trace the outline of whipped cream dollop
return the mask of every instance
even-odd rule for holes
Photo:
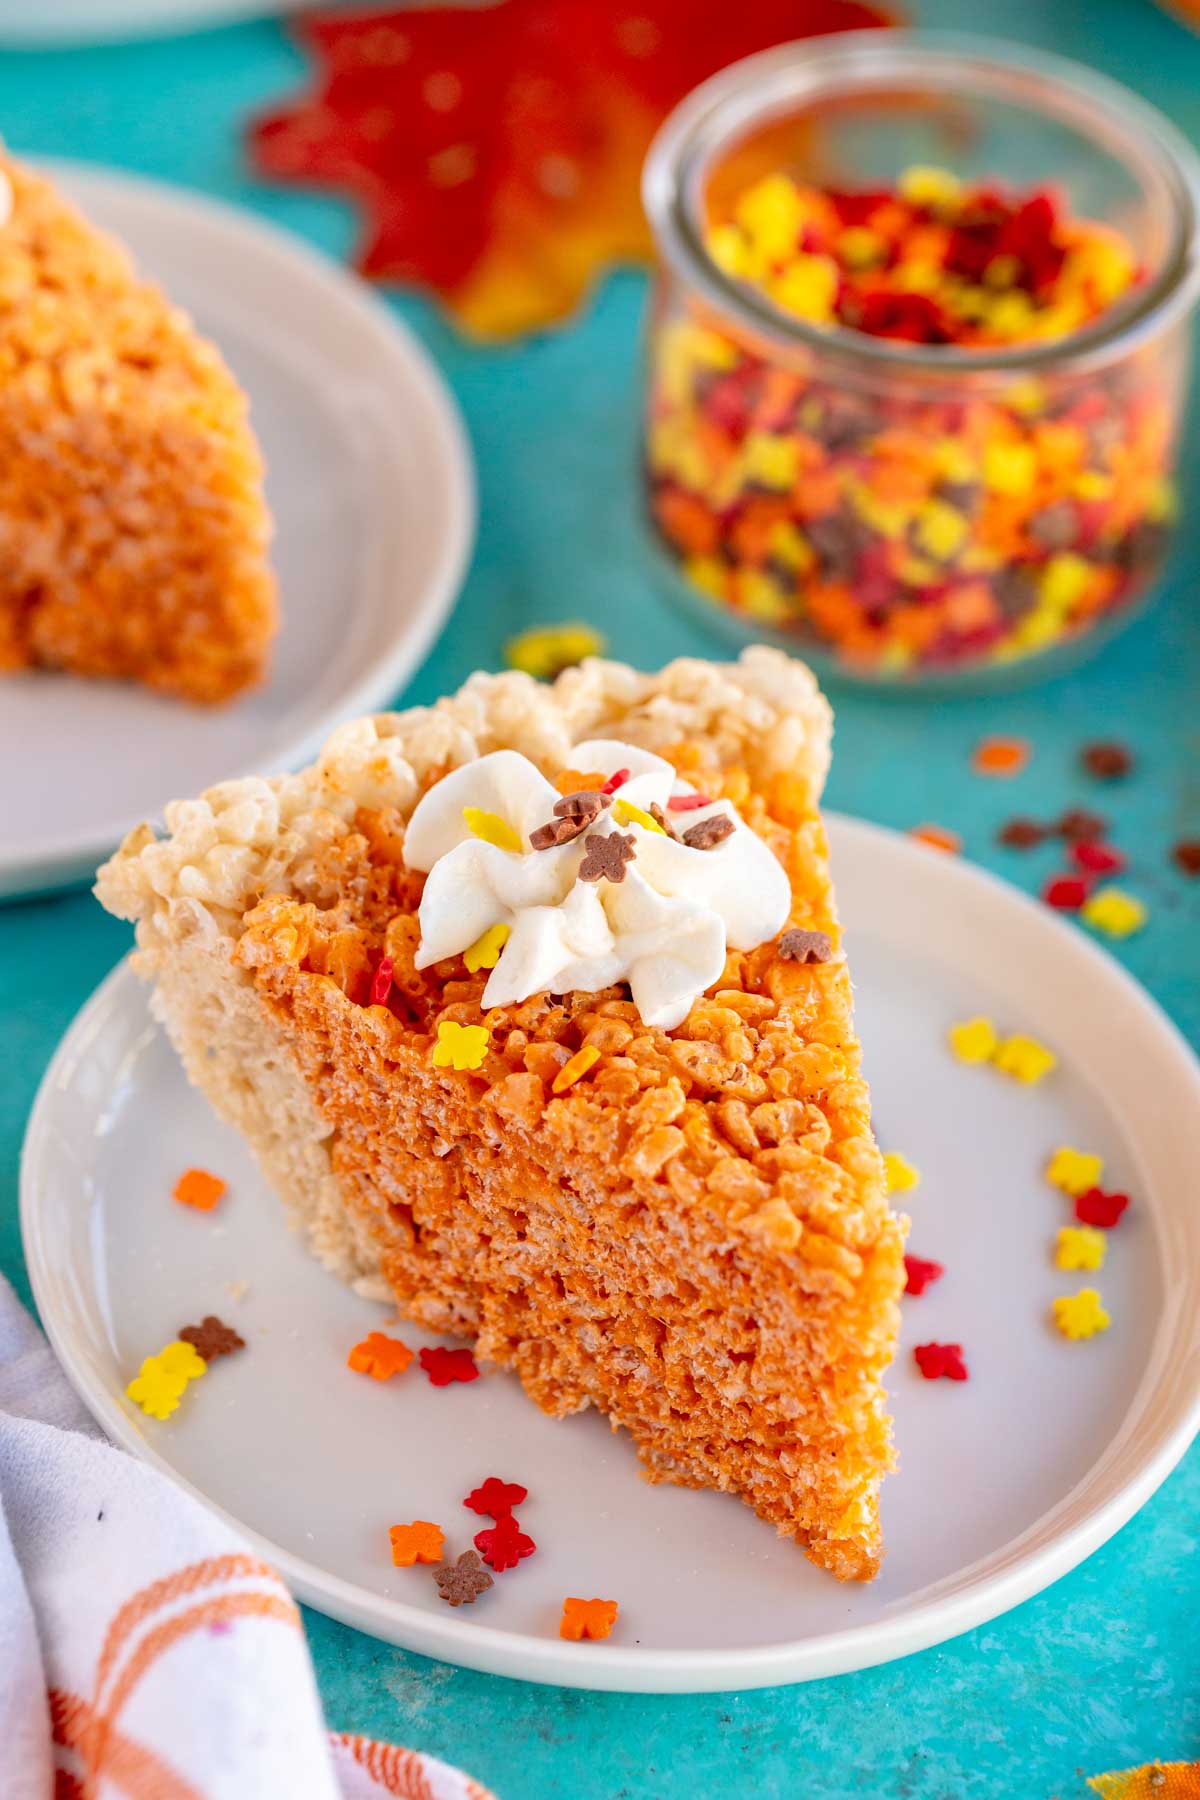
[[[747,951],[775,936],[786,923],[791,905],[790,883],[777,858],[725,799],[672,813],[669,800],[696,792],[661,757],[615,740],[592,740],[573,746],[572,763],[577,770],[610,778],[625,769],[630,774],[575,839],[534,850],[530,836],[553,820],[563,796],[526,757],[514,751],[498,750],[453,770],[421,797],[408,824],[404,853],[408,868],[428,874],[419,910],[418,968],[465,952],[495,925],[507,926],[508,935],[482,995],[484,1007],[512,1005],[541,992],[594,991],[626,980],[643,1022],[668,1030],[682,1023],[694,1001],[721,976],[728,947]],[[618,879],[581,879],[589,839],[615,833],[633,838],[633,854]],[[710,849],[682,843],[682,832],[725,814],[733,829]],[[509,848],[476,834],[482,816],[490,819]],[[661,807],[677,837],[649,827],[653,806]],[[648,818],[645,825],[630,817],[631,806]],[[588,867],[607,860],[593,848]]]

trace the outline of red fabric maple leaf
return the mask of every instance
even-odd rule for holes
[[[292,28],[316,65],[312,91],[251,124],[251,158],[266,175],[332,187],[358,202],[366,218],[357,264],[366,275],[415,283],[434,289],[468,333],[502,339],[549,323],[570,312],[604,264],[645,257],[651,247],[639,200],[640,168],[655,128],[680,98],[716,70],[761,48],[800,37],[888,23],[883,10],[861,0],[593,0],[507,0],[487,7],[382,7],[309,15]]]
[[[465,1348],[451,1349],[440,1347],[422,1348],[419,1352],[419,1361],[431,1384],[437,1387],[444,1387],[455,1382],[469,1382],[477,1379],[480,1373],[471,1351]]]
[[[510,1514],[498,1519],[492,1527],[483,1529],[476,1534],[473,1541],[486,1563],[498,1573],[516,1566],[520,1560],[533,1554],[536,1549],[534,1540],[521,1531],[517,1519]]]

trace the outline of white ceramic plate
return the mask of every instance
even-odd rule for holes
[[[0,683],[0,896],[85,879],[132,825],[158,815],[166,801],[237,774],[293,767],[314,753],[335,722],[387,704],[419,662],[454,601],[475,528],[470,454],[454,404],[418,342],[356,278],[254,217],[174,188],[63,163],[50,170],[96,224],[113,231],[222,349],[246,390],[268,466],[267,494],[277,524],[273,557],[280,580],[282,625],[268,685],[222,709],[201,709],[127,685],[33,671]]]
[[[391,1315],[346,1291],[293,1240],[245,1152],[188,1088],[129,968],[121,965],[77,1018],[46,1077],[29,1126],[21,1181],[24,1239],[39,1309],[72,1381],[106,1430],[241,1524],[305,1600],[341,1619],[414,1650],[493,1672],[569,1685],[651,1691],[741,1688],[835,1674],[892,1658],[944,1639],[1010,1607],[1065,1572],[1115,1531],[1166,1476],[1197,1428],[1200,1345],[1200,1209],[1181,1172],[1200,1167],[1200,1071],[1171,1025],[1129,977],[1078,932],[984,873],[873,827],[834,818],[832,843],[882,1144],[905,1151],[923,1173],[910,1201],[913,1251],[945,1262],[945,1279],[905,1305],[902,1348],[890,1378],[902,1468],[885,1486],[886,1565],[873,1585],[839,1586],[730,1497],[645,1485],[631,1447],[594,1414],[556,1423],[542,1416],[505,1374],[437,1391],[415,1369],[383,1386],[345,1369],[348,1346]],[[460,1498],[489,1473],[528,1485],[520,1517],[540,1548],[471,1609],[447,1609],[426,1571],[391,1568],[386,1527],[418,1517],[439,1521],[457,1550],[480,1524]],[[1107,1182],[1134,1196],[1098,1281],[1115,1323],[1105,1336],[1071,1344],[1046,1323],[1050,1299],[1097,1278],[1057,1272],[1049,1247],[1071,1204],[1041,1178],[1047,1155],[1062,1142],[1105,1154]],[[214,1369],[167,1424],[148,1421],[121,1396],[142,1358],[210,1309],[240,1327],[249,1349]],[[948,1023],[981,1010],[1044,1039],[1060,1052],[1061,1068],[1036,1088],[954,1062],[943,1042]],[[565,1594],[617,1598],[621,1620],[607,1643],[563,1644],[555,1632]],[[173,1179],[191,1162],[227,1175],[231,1192],[213,1215],[192,1214],[169,1199]],[[928,1339],[962,1341],[972,1374],[966,1385],[919,1378],[910,1349]]]

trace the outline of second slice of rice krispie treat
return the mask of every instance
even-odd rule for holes
[[[246,398],[219,354],[157,288],[139,280],[123,248],[86,222],[49,181],[0,153],[0,674],[35,665],[85,676],[126,678],[198,703],[221,703],[264,679],[277,623],[275,586],[267,558],[271,527],[264,500],[262,460],[249,425]]]

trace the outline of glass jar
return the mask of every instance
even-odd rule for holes
[[[866,31],[779,47],[729,68],[688,96],[661,129],[647,160],[643,193],[661,257],[649,321],[644,470],[650,532],[671,589],[738,640],[767,638],[799,651],[824,672],[877,681],[967,688],[1055,670],[1101,643],[1139,610],[1160,571],[1173,519],[1172,479],[1189,366],[1188,317],[1197,293],[1197,165],[1189,146],[1155,111],[1109,80],[1062,60],[949,37]],[[707,234],[754,179],[780,170],[818,189],[890,188],[910,165],[937,165],[971,184],[993,180],[1017,191],[1054,181],[1072,217],[1114,228],[1132,248],[1142,277],[1088,324],[1066,335],[997,349],[917,344],[805,323],[717,265],[706,248]]]

